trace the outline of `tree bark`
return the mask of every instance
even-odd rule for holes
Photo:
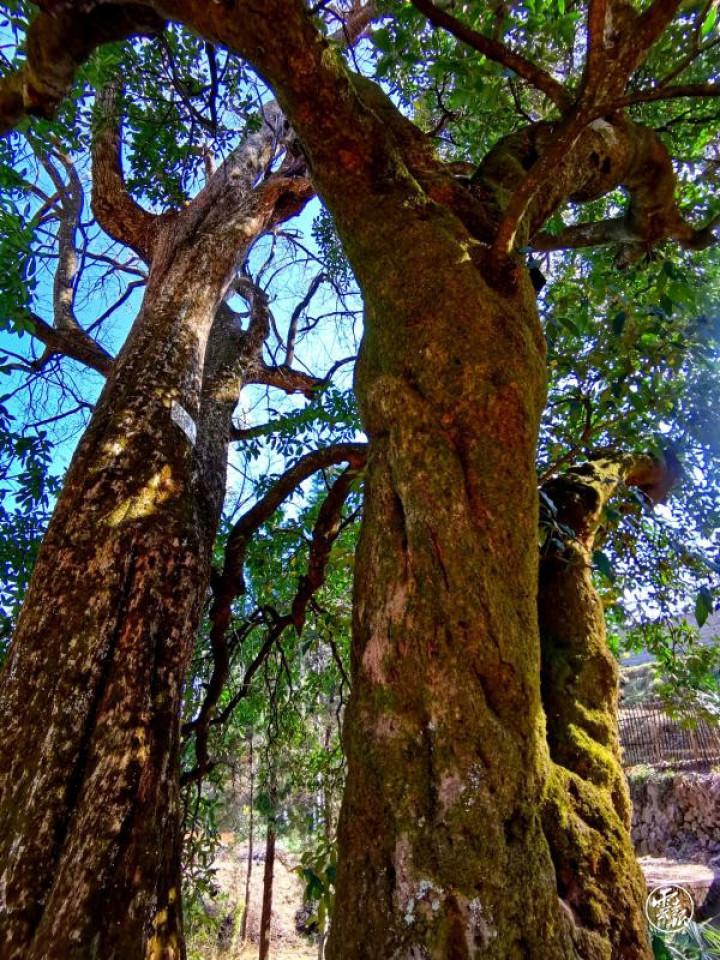
[[[253,739],[252,730],[249,739],[250,789],[248,847],[248,860],[245,883],[245,899],[240,934],[240,943],[245,944],[247,937],[247,926],[249,909],[254,846],[254,772]]]
[[[307,153],[316,186],[330,209],[363,291],[366,323],[356,383],[365,429],[370,439],[364,520],[356,564],[352,695],[345,726],[349,776],[339,826],[340,859],[335,917],[326,951],[330,960],[516,958],[574,958],[568,916],[561,906],[540,815],[549,765],[540,700],[537,595],[535,440],[545,393],[544,347],[531,284],[517,262],[508,260],[506,276],[498,276],[486,256],[487,248],[452,208],[459,194],[427,142],[373,86],[349,77],[325,48],[296,4],[274,4],[235,23],[248,34],[247,51],[272,82]],[[266,26],[282,5],[283,37],[272,37]],[[481,219],[470,194],[460,200]]]
[[[270,792],[272,805],[267,824],[267,830],[265,850],[265,859],[263,883],[263,895],[260,924],[259,960],[268,960],[270,950],[272,909],[276,837],[276,823],[275,819],[276,813],[276,792],[273,787]]]
[[[559,958],[575,956],[556,894],[554,874],[538,813],[548,768],[538,684],[539,650],[535,608],[537,569],[532,547],[536,521],[534,437],[544,397],[543,348],[531,290],[525,279],[508,297],[492,289],[483,270],[482,253],[444,211],[387,203],[381,215],[392,225],[393,256],[375,252],[385,269],[382,283],[365,281],[366,331],[358,369],[357,390],[370,443],[364,520],[356,564],[352,694],[345,723],[349,779],[341,816],[337,906],[327,952],[332,960],[367,957],[370,942],[373,955],[391,958]]]
[[[547,719],[548,741],[554,765],[542,818],[556,868],[560,896],[573,916],[577,953],[584,960],[645,960],[651,956],[643,910],[645,884],[633,851],[630,833],[630,798],[621,764],[618,725],[618,665],[607,646],[604,613],[591,573],[593,550],[606,505],[622,482],[639,486],[654,503],[662,499],[677,479],[676,464],[647,457],[618,456],[590,462],[546,483],[542,489],[554,506],[553,522],[571,529],[575,536],[564,538],[563,548],[547,548],[543,553],[540,569],[538,603],[542,653],[542,697]]]
[[[362,289],[367,323],[357,374],[358,399],[370,443],[366,505],[356,567],[352,697],[347,711],[348,783],[339,826],[340,858],[336,914],[328,946],[329,960],[468,960],[480,956],[498,960],[570,960],[578,955],[576,920],[560,903],[564,880],[557,878],[541,820],[558,771],[550,765],[540,693],[534,447],[545,390],[544,347],[532,290],[523,265],[513,253],[569,196],[580,202],[598,197],[646,170],[637,128],[627,122],[591,124],[597,104],[588,95],[566,125],[533,127],[491,154],[471,192],[458,185],[434,156],[430,144],[375,86],[351,74],[318,33],[302,0],[267,0],[261,5],[240,0],[232,8],[189,0],[161,0],[155,7],[248,58],[272,85],[307,155],[316,185],[332,214]],[[633,30],[623,32],[622,57],[607,58],[601,93],[615,96],[656,35],[654,24],[667,5],[654,3]],[[642,237],[674,236],[675,227],[648,231],[643,222]]]
[[[187,209],[159,223],[152,237],[151,268],[142,308],[112,369],[89,426],[75,454],[39,556],[0,685],[0,715],[6,734],[0,747],[0,956],[5,960],[82,960],[100,955],[105,960],[173,960],[184,957],[179,882],[178,730],[182,687],[208,584],[211,552],[224,495],[228,437],[242,373],[237,356],[244,343],[229,312],[218,310],[237,260],[252,240],[274,223],[298,211],[311,194],[308,182],[275,173],[254,188],[257,163],[262,170],[276,148],[275,130],[264,129],[249,141],[251,163],[239,149]],[[103,214],[120,209],[110,194]],[[134,216],[132,203],[124,203],[125,218]]]

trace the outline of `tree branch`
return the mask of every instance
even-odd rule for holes
[[[660,86],[655,88],[635,91],[617,100],[603,105],[603,112],[611,113],[624,109],[637,103],[684,98],[712,98],[720,96],[720,84],[708,83],[704,84],[690,84],[670,86]]]
[[[81,6],[79,11],[71,7],[58,10],[50,4],[33,19],[28,32],[26,47],[27,58],[22,66],[0,78],[0,135],[4,136],[27,115],[51,116],[70,88],[77,68],[86,61],[95,48],[105,43],[119,41],[134,35],[152,36],[163,30],[166,22],[146,4],[122,4]]]
[[[642,52],[634,64],[636,69],[673,19],[680,7],[682,0],[653,0],[650,6],[639,17],[637,21],[637,28],[632,39],[638,50]]]
[[[261,384],[277,388],[289,394],[300,393],[311,400],[318,389],[325,385],[326,380],[293,368],[285,364],[277,366],[269,365],[262,361],[253,368],[248,378],[248,383]]]
[[[564,86],[544,70],[496,40],[487,37],[468,26],[429,0],[411,0],[412,4],[435,26],[444,29],[489,59],[502,65],[511,70],[543,93],[564,113],[573,103],[573,97]]]
[[[307,573],[301,579],[291,609],[292,622],[298,634],[302,634],[307,612],[307,608],[312,598],[325,582],[326,568],[332,546],[342,529],[342,509],[350,493],[353,484],[361,472],[361,467],[349,465],[332,484],[320,509],[313,531],[309,554]]]
[[[599,456],[548,480],[542,486],[542,490],[554,505],[562,507],[562,513],[555,518],[573,531],[575,539],[586,549],[591,549],[596,535],[604,516],[604,509],[620,483],[639,488],[652,505],[663,502],[682,477],[682,469],[674,453],[667,451],[662,457],[646,454],[607,454]],[[574,492],[576,496],[568,496],[568,492]]]
[[[45,345],[49,354],[61,354],[76,360],[93,369],[104,376],[108,376],[114,362],[112,357],[82,329],[78,326],[60,330],[48,324],[34,312],[29,314],[33,327],[32,334]],[[36,362],[39,366],[47,357],[43,357]]]
[[[96,127],[92,151],[92,209],[98,223],[109,236],[133,249],[147,262],[151,261],[160,226],[177,216],[172,213],[159,216],[144,209],[132,199],[126,187],[122,170],[120,121],[117,108],[119,90],[116,85],[110,84],[96,94]]]
[[[292,313],[288,329],[286,344],[285,366],[289,366],[293,363],[296,339],[299,320],[303,312],[306,310],[321,284],[325,281],[326,276],[323,272],[319,272],[312,280],[304,296]]]
[[[282,476],[265,496],[237,522],[230,534],[226,548],[225,567],[210,614],[211,624],[210,639],[213,657],[213,668],[203,703],[196,718],[185,725],[183,732],[195,734],[196,767],[182,776],[183,784],[201,779],[211,768],[208,752],[208,738],[211,725],[225,723],[238,703],[248,694],[252,679],[285,629],[292,624],[300,634],[304,623],[308,604],[325,579],[325,571],[332,544],[341,531],[341,511],[352,485],[365,463],[366,447],[361,444],[340,444],[309,453]],[[242,574],[246,549],[251,537],[303,480],[322,467],[348,460],[351,464],[334,482],[318,514],[311,543],[307,574],[301,579],[289,614],[275,618],[258,653],[246,670],[241,685],[218,717],[214,714],[230,671],[231,653],[227,641],[231,603],[246,590]]]
[[[612,244],[637,242],[637,238],[629,230],[624,216],[614,219],[574,224],[560,231],[556,234],[550,234],[542,232],[535,234],[531,241],[532,249],[540,251],[552,251],[566,249],[574,249]]]
[[[587,50],[585,68],[585,80],[584,87],[593,88],[605,66],[606,45],[605,40],[605,33],[609,12],[609,0],[590,0],[587,21]]]
[[[289,497],[300,484],[318,470],[342,462],[347,462],[356,468],[362,467],[365,461],[367,448],[365,443],[341,443],[309,452],[302,457],[279,478],[268,492],[247,512],[234,525],[228,538],[223,572],[211,618],[214,623],[229,613],[228,604],[245,591],[243,568],[246,548],[251,537],[260,526],[268,520],[283,501]]]

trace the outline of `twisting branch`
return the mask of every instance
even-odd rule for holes
[[[302,457],[280,477],[266,494],[247,512],[238,520],[231,530],[226,547],[223,573],[217,589],[211,616],[214,624],[224,622],[225,629],[230,617],[230,606],[236,597],[245,592],[243,569],[246,549],[250,539],[256,530],[269,519],[282,502],[305,480],[318,470],[345,461],[358,468],[364,464],[366,453],[366,445],[362,443],[341,443],[311,451]]]
[[[435,26],[444,29],[489,59],[500,64],[509,69],[543,93],[564,113],[572,104],[573,99],[569,91],[546,71],[498,41],[485,36],[467,25],[436,5],[432,0],[411,0],[412,4]]]
[[[663,502],[680,480],[683,471],[675,454],[668,450],[662,457],[646,454],[605,453],[545,481],[542,485],[542,491],[552,504],[563,509],[556,519],[572,531],[574,540],[586,550],[591,550],[604,516],[604,509],[621,483],[638,488],[652,505]]]
[[[59,222],[57,235],[58,259],[53,282],[53,303],[54,325],[59,330],[77,329],[78,325],[74,311],[75,288],[79,269],[79,259],[76,244],[76,233],[81,220],[84,197],[82,185],[74,164],[64,152],[57,150],[55,155],[62,165],[67,177],[67,183],[63,181],[51,158],[33,146],[34,152],[53,182],[59,198],[60,204]]]
[[[324,273],[320,272],[312,280],[304,296],[293,312],[289,323],[286,345],[285,364],[289,366],[293,361],[299,321],[304,311],[306,310],[321,284],[325,281],[326,277]]]
[[[567,164],[571,153],[592,118],[592,111],[578,107],[569,117],[560,124],[551,141],[541,155],[535,162],[511,195],[496,234],[492,249],[492,257],[500,262],[510,255],[515,246],[516,237],[521,224],[536,199],[553,173]]]
[[[299,635],[304,627],[308,606],[312,598],[325,582],[327,564],[332,546],[342,529],[342,509],[348,497],[354,482],[362,471],[359,466],[348,466],[332,484],[321,507],[313,531],[307,573],[301,578],[298,590],[292,604],[292,622]]]
[[[215,599],[210,613],[211,627],[210,638],[213,660],[213,667],[203,703],[196,718],[184,725],[184,734],[195,734],[196,767],[183,776],[183,783],[198,781],[211,769],[208,752],[208,738],[211,725],[224,723],[240,701],[247,695],[252,679],[285,629],[292,624],[301,633],[309,601],[324,581],[326,566],[332,544],[342,529],[341,511],[352,485],[365,463],[366,449],[365,444],[339,444],[306,455],[284,474],[263,498],[234,525],[226,547],[224,571],[215,589]],[[242,683],[221,713],[216,716],[216,709],[230,671],[232,655],[227,639],[232,602],[245,592],[243,569],[246,550],[252,536],[301,482],[322,467],[345,461],[351,464],[333,484],[320,510],[313,533],[307,574],[301,580],[289,614],[282,616],[273,616],[261,649],[246,670]]]
[[[46,347],[41,356],[29,365],[30,369],[40,371],[54,355],[60,354],[76,360],[107,377],[114,360],[78,323],[74,310],[75,293],[80,264],[76,241],[76,236],[83,210],[84,194],[78,173],[70,157],[57,148],[52,159],[30,140],[32,148],[54,185],[58,202],[55,206],[58,220],[57,241],[57,262],[53,279],[53,323],[49,324],[34,312],[28,311],[28,317],[32,323],[32,334]],[[65,181],[55,165],[54,160],[59,161],[65,173]]]
[[[275,387],[289,394],[300,393],[311,399],[317,389],[325,384],[325,380],[286,365],[267,365],[262,356],[263,348],[273,324],[267,293],[245,272],[233,282],[232,290],[244,297],[250,309],[250,319],[247,329],[241,334],[239,347],[233,363],[224,367],[211,386],[214,394],[218,399],[221,394],[236,390],[239,375],[245,384],[259,384]],[[221,309],[231,311],[226,304]]]
[[[601,221],[576,224],[566,228],[555,235],[540,233],[530,239],[531,245],[537,250],[550,250],[612,244],[623,244],[618,261],[624,265],[634,258],[636,254],[666,239],[672,239],[685,249],[701,250],[716,242],[714,231],[718,225],[717,217],[701,227],[695,227],[686,221],[679,210],[675,196],[676,180],[671,158],[657,134],[649,128],[634,124],[626,124],[625,130],[631,137],[624,169],[618,173],[618,182],[629,192],[630,200],[624,217]]]
[[[145,210],[132,199],[126,187],[122,171],[120,122],[117,109],[119,90],[115,84],[109,84],[96,95],[96,127],[92,152],[92,209],[98,223],[109,236],[133,249],[148,263],[151,259],[161,225],[174,217],[172,213],[159,216]]]

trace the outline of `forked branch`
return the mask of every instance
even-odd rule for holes
[[[151,260],[160,225],[173,214],[158,216],[142,208],[130,195],[126,187],[122,170],[120,121],[117,108],[119,91],[115,85],[108,85],[96,95],[96,130],[93,143],[92,158],[92,206],[95,217],[101,227],[109,236],[133,249],[147,262]]]

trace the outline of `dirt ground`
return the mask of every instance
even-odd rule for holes
[[[243,948],[239,942],[239,933],[245,890],[245,882],[248,863],[248,850],[244,843],[238,842],[233,834],[228,833],[221,836],[221,847],[213,866],[216,871],[215,878],[221,892],[215,902],[209,905],[209,911],[220,924],[224,919],[228,928],[224,943],[213,943],[206,940],[191,945],[190,955],[204,960],[250,960],[257,957],[264,868],[264,844],[254,851],[252,868],[247,931],[248,941]],[[303,904],[303,884],[293,871],[296,861],[294,857],[282,848],[278,848],[275,861],[271,926],[271,960],[317,960],[318,947],[311,939],[296,930],[296,914]]]
[[[308,951],[308,948],[297,948],[293,950],[279,950],[271,949],[271,956],[272,960],[317,960],[317,948]],[[258,953],[258,947],[256,943],[248,946],[239,953],[235,954],[236,960],[256,960]]]

